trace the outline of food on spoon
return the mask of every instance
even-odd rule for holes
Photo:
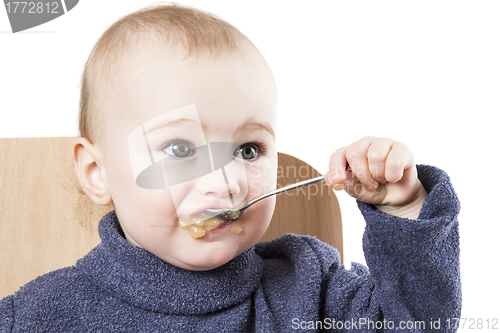
[[[228,214],[230,218],[231,219],[235,220],[235,219],[239,218],[240,214],[240,211],[239,210],[235,210],[233,211],[229,211]]]
[[[210,231],[216,229],[228,221],[217,216],[211,216],[207,214],[201,213],[191,217],[185,217],[179,220],[179,223],[182,228],[188,230],[191,236],[195,239],[205,236],[206,231]],[[230,231],[236,234],[243,232],[243,227],[240,225],[232,225]],[[231,220],[235,220],[240,216],[239,211],[230,211],[228,216],[230,216]]]
[[[184,217],[178,221],[181,227],[185,227],[194,224],[194,225],[199,227],[203,227],[205,223],[205,220],[209,219],[210,217],[209,215],[202,213],[200,213],[196,215],[191,217]]]
[[[224,220],[221,219],[217,217],[213,217],[205,221],[205,229],[208,230],[212,230],[217,228],[224,223]]]

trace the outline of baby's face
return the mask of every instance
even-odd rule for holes
[[[194,239],[190,232],[179,225],[179,219],[195,215],[208,208],[234,208],[276,187],[277,155],[274,134],[276,127],[276,90],[272,74],[259,54],[248,56],[235,56],[226,60],[198,60],[191,58],[180,60],[167,50],[158,53],[137,55],[138,65],[127,69],[123,74],[124,78],[111,102],[113,116],[107,130],[107,146],[104,155],[103,179],[116,207],[116,212],[128,241],[147,250],[165,261],[182,268],[193,270],[206,270],[220,266],[257,243],[266,230],[274,210],[275,198],[268,198],[247,209],[234,223],[206,232],[205,236]],[[230,232],[233,225],[242,225],[242,233]]]

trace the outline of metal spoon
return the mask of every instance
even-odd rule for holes
[[[238,218],[243,211],[252,205],[261,200],[270,196],[293,189],[302,187],[303,186],[310,185],[324,180],[324,176],[321,176],[306,180],[283,187],[267,193],[256,198],[250,201],[244,205],[238,208],[228,209],[208,209],[192,217],[195,219],[198,217],[205,220],[208,216],[213,217],[217,217],[223,220],[228,221],[233,220]]]

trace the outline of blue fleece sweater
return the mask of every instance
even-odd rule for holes
[[[103,217],[98,227],[102,242],[73,266],[54,271],[37,278],[0,302],[0,332],[281,332],[300,331],[317,332],[331,327],[350,332],[382,331],[396,332],[403,321],[403,332],[449,331],[446,319],[460,317],[461,291],[459,272],[458,200],[446,174],[440,170],[429,166],[418,166],[419,177],[429,194],[416,221],[387,215],[366,204],[357,202],[366,221],[363,243],[368,269],[354,262],[350,270],[341,265],[338,251],[313,237],[289,234],[269,242],[259,243],[226,264],[210,271],[188,271],[169,264],[144,249],[130,245],[124,238],[114,211]],[[419,328],[413,330],[407,329],[410,325]]]

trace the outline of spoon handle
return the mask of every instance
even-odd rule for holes
[[[257,202],[263,199],[276,194],[304,186],[310,185],[324,180],[324,176],[321,176],[317,177],[306,180],[292,184],[286,186],[272,191],[258,197],[250,201],[241,208],[240,211],[242,211]]]

